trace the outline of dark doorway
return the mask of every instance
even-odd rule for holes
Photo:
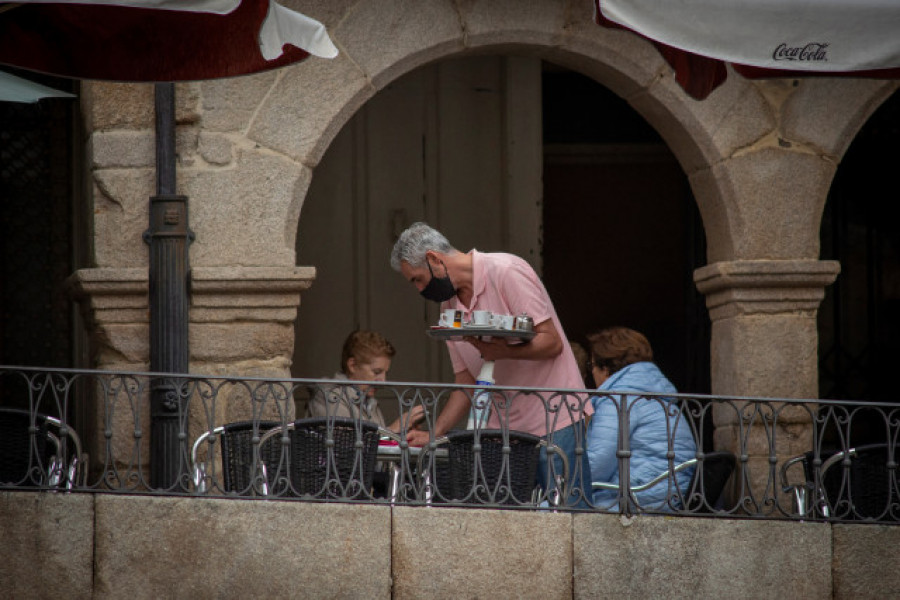
[[[45,99],[33,104],[0,102],[0,233],[0,364],[48,367],[69,367],[72,363],[71,329],[72,305],[63,284],[72,271],[72,159],[73,99]],[[28,406],[27,395],[12,389],[13,381],[0,381],[0,406]],[[21,75],[60,89],[69,89],[72,84],[68,81],[17,72]]]
[[[824,211],[821,229],[821,255],[823,259],[839,260],[842,270],[834,284],[828,288],[818,316],[819,352],[819,388],[821,398],[897,402],[894,370],[900,361],[900,205],[896,188],[896,173],[900,160],[900,93],[896,92],[870,117],[849,148],[837,170]],[[855,443],[883,441],[886,428],[884,417],[874,411],[863,411],[854,420],[851,434]]]
[[[709,357],[710,323],[703,296],[695,290],[692,271],[706,263],[705,235],[686,175],[658,133],[621,98],[586,76],[546,64],[543,77],[544,186],[543,278],[569,338],[582,342],[585,335],[602,326],[623,325],[644,332],[654,348],[655,361],[679,390],[688,393],[710,393]]]

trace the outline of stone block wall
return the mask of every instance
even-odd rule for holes
[[[5,541],[0,547],[0,584],[6,597],[24,599],[58,596],[70,598],[208,598],[268,596],[318,598],[536,598],[716,598],[881,599],[900,595],[900,574],[895,557],[900,538],[900,527],[684,517],[641,516],[630,519],[608,514],[308,503],[291,501],[1,492],[0,525]]]

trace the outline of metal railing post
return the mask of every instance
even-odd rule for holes
[[[175,101],[174,83],[155,84],[157,195],[150,198],[149,228],[144,236],[149,247],[150,371],[167,373],[187,373],[189,368],[188,325],[188,305],[189,271],[188,246],[193,237],[189,229],[187,197],[176,195],[175,116]],[[169,488],[175,485],[182,470],[182,461],[187,455],[187,431],[182,432],[180,415],[185,408],[180,389],[173,382],[156,379],[151,386],[151,447],[150,464],[151,486],[155,488]]]
[[[619,477],[618,504],[620,512],[630,516],[634,514],[635,506],[630,491],[630,459],[631,455],[630,444],[630,430],[628,408],[628,398],[625,394],[619,396],[620,403],[618,413],[618,435],[616,455],[619,463]]]

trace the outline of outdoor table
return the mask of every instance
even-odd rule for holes
[[[400,447],[398,442],[390,438],[381,438],[377,453],[377,461],[389,465],[390,471],[388,490],[388,496],[392,504],[397,500],[401,475],[401,460],[403,451]],[[422,447],[407,446],[407,451],[411,459],[418,459],[423,451]],[[436,460],[448,460],[448,449],[442,447],[434,450]],[[427,489],[431,489],[430,474],[426,471],[416,476],[422,476]],[[429,490],[426,494],[426,502],[430,502],[432,494]]]

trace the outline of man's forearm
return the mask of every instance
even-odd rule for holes
[[[435,422],[434,431],[435,437],[441,436],[445,434],[468,413],[471,404],[467,395],[462,390],[458,390],[451,393],[446,405],[439,415]]]
[[[495,337],[489,341],[484,341],[479,338],[466,338],[466,340],[480,351],[484,360],[540,360],[553,359],[563,351],[563,345],[559,334],[552,321],[548,320],[541,323],[535,327],[535,335],[528,343],[520,344],[507,344],[507,339]]]
[[[509,358],[516,360],[539,360],[555,358],[562,350],[558,336],[554,334],[542,332],[538,332],[532,340],[527,343],[508,346]]]

